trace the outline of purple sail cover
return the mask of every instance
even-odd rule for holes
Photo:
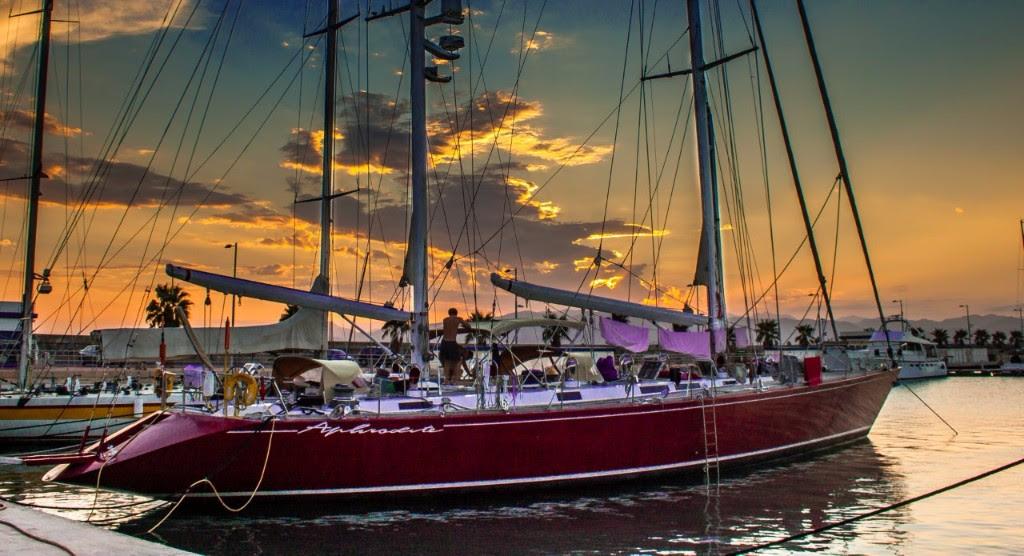
[[[676,332],[659,328],[659,344],[663,350],[687,354],[700,357],[710,358],[710,349],[709,336],[707,332]],[[724,333],[722,337],[724,344]]]
[[[647,328],[635,326],[625,323],[618,322],[601,317],[599,321],[600,330],[605,342],[611,345],[621,347],[629,351],[636,353],[643,352],[647,350],[649,346],[649,333]]]

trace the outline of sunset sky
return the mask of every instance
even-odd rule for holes
[[[233,255],[224,245],[238,242],[239,276],[307,289],[317,269],[318,206],[291,202],[319,193],[322,140],[322,44],[301,36],[322,26],[327,2],[55,0],[55,18],[79,23],[54,23],[51,63],[38,269],[52,265],[54,292],[38,299],[39,331],[56,333],[139,325],[151,285],[169,281],[162,266],[170,262],[230,275]],[[486,276],[512,268],[523,280],[679,308],[692,282],[700,224],[689,79],[682,77],[639,83],[640,75],[688,67],[688,37],[682,0],[463,1],[471,15],[459,29],[429,28],[428,37],[460,33],[468,43],[459,61],[438,67],[453,82],[427,85],[430,142],[432,312],[458,307],[512,313],[512,297],[495,294]],[[1011,314],[1020,301],[1021,219],[1024,215],[1023,135],[1024,37],[1019,31],[1024,5],[1014,1],[807,2],[886,310],[899,298],[912,319],[961,315],[960,303],[975,313]],[[398,286],[405,246],[409,121],[405,16],[366,23],[359,17],[340,32],[335,190],[361,190],[335,202],[333,293],[376,302],[408,302]],[[708,74],[719,155],[729,314],[736,316],[767,290],[773,276],[765,175],[771,197],[777,269],[782,269],[805,236],[760,54],[738,59]],[[845,195],[828,197],[838,171],[794,3],[761,1],[763,23],[811,211],[823,210],[816,229],[838,316],[871,316],[874,308]],[[38,8],[38,0],[7,0],[0,11],[0,179],[27,175],[38,16],[8,17]],[[20,299],[26,181],[0,181],[0,299]],[[709,60],[750,47],[750,15],[746,2],[723,2],[718,10],[705,9],[705,50]],[[782,314],[800,317],[818,288],[806,247],[778,281]],[[224,295],[211,293],[211,311],[203,311],[204,290],[191,288],[194,324],[224,321]],[[245,299],[238,311],[239,325],[276,321],[282,306]],[[344,1],[342,14],[367,13],[366,0]],[[774,291],[757,305],[761,317],[774,310]],[[763,110],[766,167],[762,165],[758,110]],[[590,266],[598,248],[617,265]]]

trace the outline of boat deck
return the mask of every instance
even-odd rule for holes
[[[734,378],[696,379],[677,383],[667,380],[649,380],[633,383],[621,381],[597,384],[573,381],[557,384],[494,388],[478,391],[474,386],[444,386],[439,391],[436,385],[413,390],[403,395],[359,396],[348,398],[337,398],[323,405],[287,406],[272,398],[241,409],[237,416],[252,418],[264,418],[270,416],[284,416],[308,417],[317,415],[336,418],[352,415],[371,417],[376,415],[385,416],[410,415],[421,413],[453,413],[475,411],[496,411],[539,410],[626,402],[633,403],[652,403],[663,401],[703,399],[788,388],[795,384],[783,384],[769,377],[759,377],[753,382],[739,382]],[[850,373],[826,373],[822,375],[825,383],[851,377]],[[229,406],[226,413],[234,414],[234,406]],[[223,406],[214,408],[215,413],[224,411]]]

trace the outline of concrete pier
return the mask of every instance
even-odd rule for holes
[[[158,556],[187,555],[191,553],[121,534],[84,523],[67,519],[8,502],[0,502],[0,553],[44,555],[72,555],[80,556],[91,555],[130,554],[138,556]]]

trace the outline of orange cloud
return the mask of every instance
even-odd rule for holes
[[[530,51],[538,51],[549,50],[563,45],[565,40],[560,37],[558,38],[551,32],[541,30],[537,30],[527,37],[522,33],[519,34],[520,41],[523,49]],[[510,51],[514,54],[519,54],[519,46]]]
[[[560,264],[546,260],[544,260],[534,264],[534,268],[541,274],[548,274],[560,267]]]
[[[619,275],[612,276],[601,278],[596,278],[590,281],[590,286],[593,288],[597,288],[604,287],[610,290],[614,290],[624,277],[625,276]]]
[[[436,163],[449,162],[472,153],[476,154],[485,153],[496,147],[515,155],[535,158],[568,166],[580,166],[599,162],[612,151],[612,146],[589,146],[578,144],[567,137],[546,137],[543,129],[528,123],[543,115],[541,102],[524,100],[501,90],[477,98],[460,119],[460,124],[469,119],[468,112],[473,112],[479,124],[475,123],[472,129],[466,129],[453,133],[449,121],[434,121],[428,126],[430,135],[440,139],[433,144]]]
[[[652,288],[647,297],[642,300],[641,303],[654,306],[676,308],[682,309],[685,304],[685,293],[679,288],[675,286],[670,286],[660,291],[656,291]],[[646,286],[651,287],[653,285],[644,282]]]
[[[606,239],[631,238],[642,237],[662,237],[668,235],[671,231],[667,229],[652,229],[648,227],[636,224],[627,224],[627,226],[633,227],[635,231],[629,232],[615,232],[597,233],[591,234],[583,238],[578,238],[572,242],[578,245],[586,241],[590,241]]]
[[[33,129],[35,122],[35,116],[32,111],[19,109],[4,112],[0,112],[0,121],[2,124],[27,129]],[[43,130],[47,133],[61,136],[72,137],[78,136],[82,134],[82,129],[80,128],[67,125],[48,112],[44,114]]]
[[[518,192],[516,200],[519,204],[536,208],[540,220],[554,219],[561,212],[561,208],[550,201],[539,201],[534,198],[535,193],[540,187],[534,183],[524,179],[513,177],[508,177],[507,184]]]

